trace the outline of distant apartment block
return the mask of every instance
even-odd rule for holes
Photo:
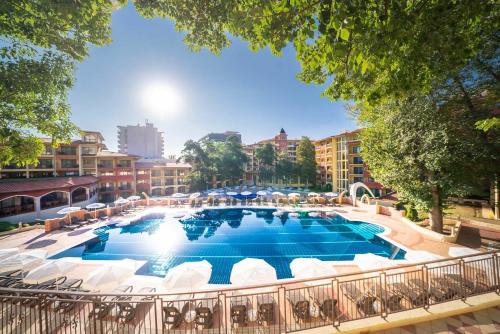
[[[217,142],[222,142],[226,141],[227,138],[231,137],[235,137],[237,138],[239,143],[241,143],[241,135],[239,132],[233,131],[226,131],[222,133],[210,133],[201,138],[200,140],[209,140]]]
[[[359,129],[351,132],[347,132],[314,141],[315,149],[315,156],[318,169],[318,174],[317,181],[321,186],[325,186],[329,184],[334,192],[340,192],[345,190],[349,190],[349,186],[356,182],[363,182],[369,187],[376,196],[384,195],[387,190],[379,183],[372,178],[360,154],[360,148]]]
[[[44,139],[45,149],[40,157],[38,165],[19,166],[12,164],[0,168],[0,220],[11,221],[32,221],[38,218],[45,218],[55,214],[58,210],[67,205],[83,207],[95,201],[110,203],[120,197],[125,198],[132,195],[144,193],[149,196],[169,195],[178,192],[188,192],[189,188],[185,182],[185,176],[189,173],[190,165],[164,159],[145,159],[135,155],[109,151],[103,143],[104,139],[100,132],[85,131],[81,138],[53,149],[50,140]]]
[[[162,158],[164,153],[164,143],[163,132],[160,132],[153,124],[146,121],[145,125],[136,125],[118,126],[118,148],[120,153],[136,155],[147,158]]]

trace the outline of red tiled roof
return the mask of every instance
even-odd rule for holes
[[[0,185],[0,194],[13,193],[28,192],[33,191],[54,189],[92,184],[98,182],[98,178],[93,176],[79,176],[77,177],[59,177],[39,179],[29,179],[1,180]]]

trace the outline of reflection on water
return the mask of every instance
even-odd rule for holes
[[[274,209],[210,209],[200,211],[189,218],[182,220],[159,216],[147,217],[136,224],[121,227],[115,226],[102,227],[95,230],[96,238],[58,254],[54,257],[75,256],[91,260],[104,260],[129,258],[148,261],[139,273],[162,276],[172,267],[187,261],[197,261],[205,259],[213,265],[212,283],[228,283],[233,264],[247,257],[261,258],[275,267],[279,278],[291,278],[289,264],[296,257],[313,257],[325,260],[352,260],[355,254],[368,252],[390,257],[394,246],[375,235],[383,231],[382,227],[362,222],[351,222],[339,216],[331,218],[321,217],[310,217],[304,212],[299,212],[298,217],[291,217],[285,214],[279,217],[273,216]],[[396,256],[402,258],[405,254],[401,252]]]

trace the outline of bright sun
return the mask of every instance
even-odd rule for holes
[[[182,99],[181,95],[177,89],[170,85],[166,83],[162,82],[151,82],[145,86],[142,92],[142,101],[145,108],[149,112],[160,114],[167,114],[174,113],[178,111],[182,105]]]

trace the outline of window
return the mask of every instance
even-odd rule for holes
[[[79,176],[79,172],[75,171],[70,171],[72,172],[65,172],[64,171],[63,176]]]
[[[353,163],[356,164],[363,164],[363,161],[361,157],[357,156],[353,158]]]
[[[161,171],[159,170],[153,170],[151,175],[154,177],[162,176],[161,175]]]
[[[53,167],[53,161],[50,159],[39,159],[39,163],[36,167],[36,168],[41,169],[52,169]]]
[[[147,171],[145,170],[138,170],[137,173],[137,175],[147,175]]]
[[[363,177],[354,177],[353,180],[355,182],[364,182]]]
[[[352,153],[359,154],[361,150],[361,147],[359,146],[354,146],[356,147],[352,147]]]
[[[87,171],[89,170],[83,172],[85,173],[82,173],[86,176],[96,176],[96,172],[94,171]]]
[[[78,168],[77,161],[76,163],[76,159],[62,159],[61,162],[61,168]]]
[[[61,146],[59,149],[59,154],[64,155],[76,155],[76,147],[68,146]]]
[[[114,173],[111,171],[104,171],[100,173],[100,176],[114,176]]]
[[[97,138],[96,136],[92,134],[89,134],[84,136],[83,141],[89,143],[95,143],[97,142]]]
[[[51,145],[46,144],[45,146],[44,144],[44,153],[43,151],[42,155],[52,155],[53,153],[53,149]]]
[[[132,172],[130,171],[121,171],[120,170],[119,175],[124,176],[128,175],[132,175]]]
[[[175,176],[175,170],[171,170],[169,169],[170,170],[165,170],[164,175],[167,176]]]
[[[82,147],[82,155],[93,155],[97,154],[97,148],[95,147]]]
[[[118,167],[131,167],[131,161],[129,160],[118,160]]]
[[[113,161],[111,160],[100,160],[98,164],[99,167],[106,168],[113,168]]]
[[[364,170],[364,168],[362,167],[354,167],[353,172],[355,174],[363,174]]]

